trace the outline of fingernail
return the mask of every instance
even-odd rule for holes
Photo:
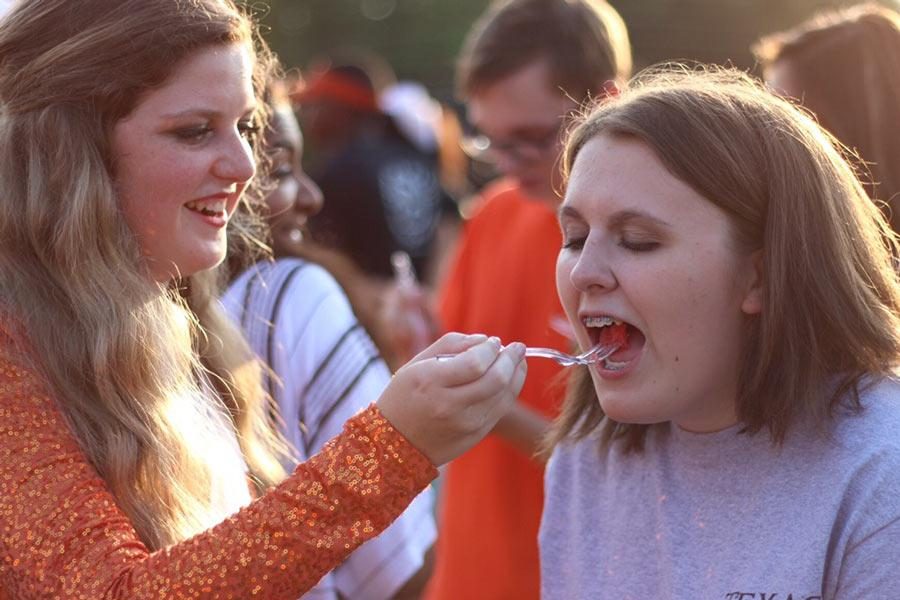
[[[500,338],[496,336],[491,336],[489,339],[490,342],[498,346],[498,347],[502,347],[502,344]]]

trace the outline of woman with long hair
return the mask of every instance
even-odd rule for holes
[[[544,598],[887,598],[896,595],[896,566],[900,557],[900,393],[896,372],[900,355],[900,285],[893,261],[898,241],[839,150],[839,144],[802,111],[743,74],[727,70],[689,71],[672,67],[643,75],[618,97],[599,104],[570,134],[564,159],[569,181],[559,215],[564,242],[557,261],[557,285],[561,301],[581,346],[612,338],[624,343],[616,353],[576,374],[553,435],[540,542]]]
[[[256,200],[254,137],[267,121],[261,95],[272,59],[248,19],[228,0],[34,0],[18,4],[0,25],[0,455],[0,598],[298,597],[359,544],[380,532],[436,474],[434,466],[450,460],[485,435],[513,400],[525,374],[519,343],[502,350],[497,339],[449,334],[400,370],[377,402],[345,425],[344,432],[288,477],[278,460],[285,447],[271,429],[257,361],[215,302],[212,269],[225,258],[226,234],[249,235],[252,228],[231,220],[239,203]],[[430,360],[435,354],[457,354],[452,360]],[[255,494],[258,499],[229,518]]]

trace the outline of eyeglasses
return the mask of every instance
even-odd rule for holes
[[[461,149],[471,158],[478,161],[495,162],[500,154],[517,162],[533,162],[544,158],[548,152],[555,147],[560,135],[560,126],[554,126],[534,135],[522,136],[506,140],[501,140],[479,133],[463,137],[460,142]]]

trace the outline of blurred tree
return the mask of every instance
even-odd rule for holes
[[[488,3],[483,0],[269,0],[270,9],[262,22],[268,27],[267,38],[287,66],[306,67],[323,57],[337,53],[343,55],[373,51],[387,60],[400,78],[422,81],[438,97],[449,99],[453,96],[452,83],[454,59],[468,28]]]
[[[453,73],[454,59],[468,28],[488,4],[488,0],[268,0],[267,4],[252,1],[267,28],[266,36],[287,66],[305,68],[322,56],[371,50],[385,58],[401,78],[421,81],[441,100],[450,100],[453,95]],[[671,58],[720,63],[728,62],[742,68],[753,67],[748,46],[761,35],[794,25],[819,9],[856,3],[852,0],[611,0],[629,25],[638,68]],[[883,0],[887,4],[897,7],[897,0]]]

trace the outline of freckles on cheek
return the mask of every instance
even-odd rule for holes
[[[127,221],[133,233],[138,239],[149,240],[160,238],[166,234],[169,229],[164,223],[160,222],[161,216],[161,211],[156,207],[148,207],[141,210],[131,210],[131,217]]]

